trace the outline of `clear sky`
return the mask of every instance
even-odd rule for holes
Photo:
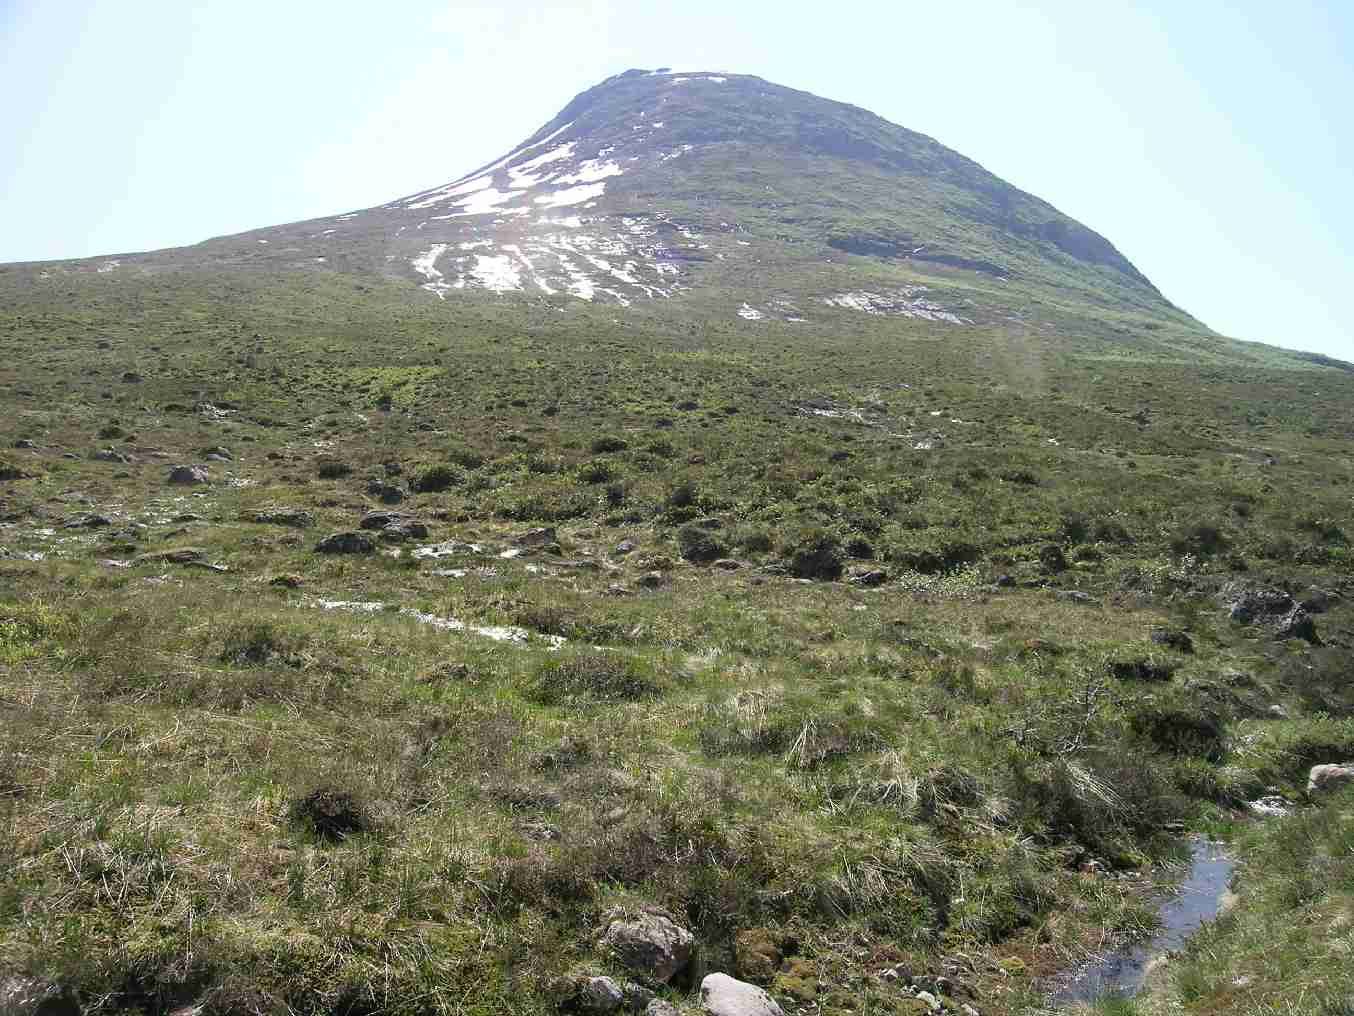
[[[586,87],[629,67],[682,66],[748,73],[860,106],[934,137],[1104,234],[1176,303],[1225,334],[1354,358],[1354,1],[1078,0],[787,3],[769,0],[482,5],[400,0],[0,0],[0,261],[78,257],[186,244],[215,235],[365,207],[450,180],[506,152]]]

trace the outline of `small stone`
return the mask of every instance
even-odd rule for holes
[[[645,1011],[650,1003],[656,999],[655,992],[642,985],[633,982],[625,985],[623,991],[626,1005],[632,1012],[641,1013]]]
[[[221,461],[232,461],[233,457],[231,451],[227,448],[223,446],[215,446],[205,450],[203,454],[205,458]]]
[[[929,991],[919,991],[916,996],[917,999],[927,1005],[931,1012],[936,1012],[940,1010],[941,1004],[938,998]]]
[[[308,528],[314,524],[314,517],[308,512],[299,508],[280,506],[253,511],[244,515],[244,520],[258,524],[269,524],[285,526],[293,528]]]
[[[206,466],[194,464],[174,466],[170,471],[167,482],[176,485],[197,485],[209,482],[210,474]]]
[[[315,547],[316,552],[331,554],[370,554],[375,552],[375,546],[372,540],[363,533],[350,531],[334,533],[321,540]]]
[[[612,921],[601,939],[601,947],[612,952],[624,965],[661,983],[666,983],[691,960],[691,952],[697,937],[662,914],[644,913],[630,921]]]
[[[643,1009],[643,1016],[679,1016],[679,1011],[675,1006],[665,1000],[655,998]]]
[[[735,559],[725,558],[721,558],[713,561],[713,567],[720,570],[729,571],[735,571],[742,568],[743,564]]]
[[[133,559],[137,563],[168,563],[184,565],[199,563],[205,560],[206,553],[204,549],[196,547],[181,547],[173,549],[144,553]]]
[[[1274,704],[1268,707],[1267,712],[1268,717],[1275,720],[1284,720],[1289,718],[1289,714],[1286,708],[1280,704]]]
[[[657,571],[651,571],[642,576],[637,580],[637,584],[644,588],[651,589],[656,589],[665,584],[665,579],[662,573]]]
[[[853,574],[848,581],[852,584],[868,588],[875,588],[884,584],[888,581],[888,573],[880,569],[873,569]]]
[[[384,504],[391,505],[401,503],[405,498],[404,491],[398,486],[379,480],[373,480],[368,483],[367,490],[368,494],[378,498]]]
[[[1098,601],[1088,593],[1077,590],[1070,590],[1057,592],[1058,599],[1068,602],[1076,603],[1082,605],[1097,605]]]
[[[1192,654],[1194,650],[1192,639],[1188,634],[1182,630],[1159,627],[1155,627],[1150,632],[1149,636],[1151,641],[1156,644],[1171,648],[1183,653]]]
[[[701,1003],[704,1010],[712,1016],[784,1016],[782,1009],[768,993],[757,986],[740,981],[724,973],[713,973],[703,979],[701,985]]]
[[[36,444],[31,439],[20,439],[14,442],[14,448],[19,449],[32,449],[36,448]]]
[[[966,1003],[960,1006],[963,1016],[981,1016],[980,1011],[970,1004]]]
[[[543,547],[557,543],[557,535],[555,527],[542,527],[533,529],[518,535],[513,542],[519,547]]]
[[[614,548],[614,553],[619,556],[623,556],[632,553],[637,547],[636,543],[631,540],[627,539],[622,541]]]
[[[996,578],[995,585],[1000,588],[1011,588],[1017,585],[1016,579],[1011,574],[1002,574]]]
[[[1348,784],[1354,780],[1354,766],[1345,764],[1324,764],[1313,766],[1309,772],[1309,777],[1307,788],[1309,793],[1328,792]]]
[[[578,1002],[581,1009],[587,1013],[606,1014],[612,1013],[620,1009],[624,1001],[624,996],[618,984],[611,978],[603,976],[587,978],[580,989]]]
[[[69,991],[52,982],[22,975],[0,977],[0,1016],[80,1016],[81,1008]]]

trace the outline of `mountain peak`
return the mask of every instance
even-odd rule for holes
[[[719,293],[730,319],[799,321],[846,313],[896,314],[958,324],[1010,316],[1009,285],[1052,291],[1105,307],[1185,320],[1107,239],[940,143],[864,110],[740,73],[659,68],[626,70],[582,92],[508,154],[461,176],[375,208],[215,240],[172,256],[295,268],[341,268],[403,278],[442,300],[484,293],[619,304]]]

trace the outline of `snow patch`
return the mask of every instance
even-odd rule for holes
[[[957,324],[972,324],[971,320],[959,317],[933,301],[918,295],[927,291],[925,286],[906,286],[898,290],[884,294],[861,291],[839,293],[823,298],[822,302],[829,306],[877,315],[890,315]]]
[[[571,184],[590,183],[623,174],[623,170],[615,161],[587,160],[580,164],[577,172],[560,176],[554,182],[558,184]]]
[[[441,299],[445,299],[445,292],[452,287],[445,283],[443,273],[435,267],[438,259],[448,248],[448,244],[444,243],[435,244],[428,250],[411,261],[411,266],[427,280],[421,287],[436,294]]]
[[[514,264],[511,257],[506,255],[491,256],[475,255],[476,265],[469,273],[485,288],[497,292],[503,292],[522,289],[520,271]]]
[[[600,196],[604,193],[606,184],[601,182],[577,186],[535,198],[535,203],[550,207],[560,207],[579,204]]]
[[[764,313],[752,307],[745,302],[738,310],[738,316],[744,319],[753,321],[765,319]]]

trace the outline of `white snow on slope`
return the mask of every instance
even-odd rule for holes
[[[469,273],[485,288],[499,293],[522,289],[520,271],[509,255],[488,256],[484,255],[475,255],[476,265]]]
[[[549,207],[560,207],[579,204],[601,196],[605,190],[605,182],[585,184],[541,196],[534,199],[536,203]]]
[[[613,176],[622,175],[624,171],[620,165],[613,161],[605,161],[597,159],[593,159],[582,162],[576,172],[560,176],[552,182],[559,184],[572,184],[596,182]]]
[[[423,288],[435,293],[441,299],[445,299],[445,294],[451,287],[445,283],[443,273],[435,267],[437,259],[446,251],[449,245],[444,243],[435,244],[427,251],[412,260],[411,265],[417,272],[425,277],[428,281],[422,284]]]
[[[744,302],[737,312],[740,317],[749,320],[761,320],[766,316],[761,312]]]
[[[823,298],[822,302],[829,306],[858,311],[874,315],[890,315],[957,324],[973,323],[948,311],[941,305],[918,295],[927,291],[925,286],[905,286],[898,290],[884,294],[862,291],[841,293]]]
[[[421,192],[394,204],[412,209],[427,207],[451,196],[458,196],[469,191],[460,189],[471,184],[477,184],[482,178],[485,182],[473,189],[482,189],[488,182],[494,172],[525,153],[546,144],[573,125],[571,120],[543,139],[518,149],[494,163],[478,171],[474,171],[444,186]]]

